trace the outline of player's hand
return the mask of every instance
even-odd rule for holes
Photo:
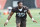
[[[7,22],[5,22],[4,26],[8,25],[7,24]]]
[[[33,20],[33,22],[37,23],[37,21]]]
[[[7,19],[4,25],[5,27],[7,25],[8,21]]]
[[[36,23],[37,23],[36,19],[35,21],[33,17],[32,20],[32,21]]]

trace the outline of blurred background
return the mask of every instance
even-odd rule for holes
[[[38,23],[33,23],[29,16],[27,16],[27,18],[26,27],[40,27],[40,0],[0,0],[0,27],[4,27],[4,24],[6,20],[8,17],[8,16],[10,13],[12,9],[12,8],[17,6],[17,2],[20,1],[22,1],[24,6],[30,7],[29,8],[33,17]],[[13,14],[15,15],[13,15],[8,23],[9,24],[5,27],[16,27],[16,16],[15,18],[16,13]]]

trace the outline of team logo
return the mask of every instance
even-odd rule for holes
[[[40,8],[40,0],[35,0],[35,6],[38,8]]]

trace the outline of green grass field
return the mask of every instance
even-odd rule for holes
[[[39,15],[40,9],[30,9],[31,13],[33,17],[38,23],[36,23],[32,22],[32,21],[28,15],[27,18],[26,27],[40,27],[40,13]],[[9,21],[6,27],[16,27],[16,21],[15,14],[14,14]],[[3,12],[1,12],[2,14],[2,18],[0,15],[0,27],[4,27],[4,24],[7,19],[8,15],[3,15]]]

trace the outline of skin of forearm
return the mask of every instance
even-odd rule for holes
[[[7,20],[10,20],[11,16],[8,16]]]
[[[32,15],[29,13],[28,13],[31,19],[32,19]]]
[[[32,20],[32,16],[30,11],[29,9],[28,14]]]
[[[11,12],[7,19],[8,20],[10,20],[11,16],[12,18],[13,12]]]

